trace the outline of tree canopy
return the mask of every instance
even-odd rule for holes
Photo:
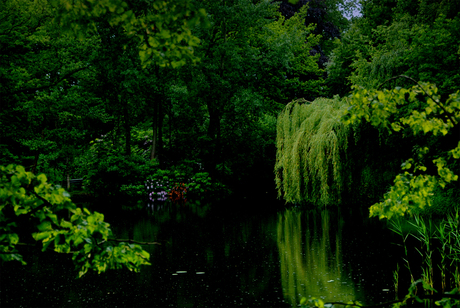
[[[29,224],[30,234],[40,234],[39,239],[54,250],[65,252],[84,251],[78,238],[73,244],[72,234],[89,219],[100,224],[103,237],[89,233],[81,236],[91,242],[91,252],[75,254],[76,262],[81,259],[79,271],[85,272],[83,267],[99,270],[127,262],[105,255],[110,232],[101,215],[77,209],[65,193],[49,183],[69,185],[71,178],[83,178],[85,193],[93,197],[137,197],[155,195],[159,191],[147,191],[146,181],[158,180],[164,189],[173,189],[187,182],[190,195],[204,191],[226,194],[221,181],[233,188],[251,183],[266,191],[266,185],[273,185],[271,169],[275,159],[274,152],[276,115],[290,100],[302,97],[315,98],[324,93],[324,70],[318,66],[319,55],[311,52],[322,40],[308,20],[310,7],[302,4],[297,7],[297,12],[288,18],[281,16],[279,4],[271,1],[122,1],[0,0],[0,95],[3,99],[0,114],[1,151],[0,164],[5,166],[4,187],[5,194],[18,194],[29,201],[33,199],[32,187],[36,184],[48,186],[45,196],[40,195],[34,204],[54,218],[35,217],[35,207],[25,208],[5,199],[3,210],[5,223],[13,223],[15,217],[28,218],[21,222],[21,227]],[[31,238],[17,232],[16,226],[10,225],[4,251],[13,258],[21,259],[16,247],[32,244]],[[47,198],[50,190],[63,197],[58,207]],[[89,254],[109,260],[101,263],[88,259]],[[72,212],[69,219],[53,212],[62,210]],[[20,176],[29,179],[12,184],[11,179]],[[101,211],[104,202],[99,202],[95,207]],[[144,263],[136,261],[133,269]]]
[[[336,47],[327,66],[330,94],[345,95],[351,91],[351,86],[356,84],[369,88],[376,88],[387,79],[399,75],[405,75],[424,82],[436,83],[440,90],[449,94],[456,91],[459,77],[457,68],[460,64],[458,55],[459,41],[459,34],[458,30],[460,19],[458,5],[458,1],[362,1],[362,17],[355,20],[352,26],[342,37],[340,41],[336,40]],[[409,87],[413,85],[407,80],[401,79],[394,79],[392,85]]]
[[[351,100],[351,107],[345,117],[348,124],[364,119],[373,125],[397,132],[403,131],[414,136],[424,135],[433,136],[440,145],[432,142],[429,148],[423,140],[414,147],[414,157],[407,160],[401,166],[405,172],[396,176],[393,185],[385,195],[383,201],[375,204],[370,209],[370,215],[382,218],[390,218],[394,215],[402,215],[406,213],[413,213],[420,208],[432,206],[432,197],[437,186],[443,188],[457,180],[458,164],[455,160],[460,159],[460,141],[458,141],[458,135],[460,116],[460,90],[452,94],[443,102],[437,88],[431,84],[417,84],[410,89],[398,88],[391,90],[374,90],[368,91],[362,88],[354,91]],[[408,113],[402,108],[412,104],[412,109]],[[448,135],[453,135],[453,140],[457,139],[458,145],[452,142]]]
[[[366,191],[377,202],[376,195],[368,186],[374,186],[373,191],[380,191],[384,186],[387,191],[382,201],[371,207],[371,214],[382,218],[416,212],[433,204],[436,196],[442,194],[448,199],[458,200],[458,188],[454,183],[458,177],[458,66],[458,30],[459,15],[445,10],[440,1],[362,1],[362,17],[354,19],[353,24],[337,43],[327,67],[329,94],[341,94],[343,98],[333,98],[340,101],[343,107],[341,113],[336,115],[336,126],[330,126],[325,133],[320,133],[320,127],[328,123],[331,112],[318,117],[314,126],[306,127],[316,117],[306,111],[318,104],[318,111],[329,106],[323,99],[316,99],[313,103],[286,108],[278,119],[278,145],[276,175],[279,193],[291,202],[307,201],[318,205],[340,203],[344,196],[359,196],[356,190]],[[336,169],[330,169],[333,163],[324,163],[324,156],[335,154],[336,144],[329,144],[322,152],[310,149],[316,137],[324,141],[337,134],[340,125],[344,126],[341,145],[344,150]],[[317,188],[311,188],[309,182],[317,177]],[[339,173],[326,170],[342,170],[346,172],[341,176],[331,176]],[[318,192],[322,194],[312,199],[309,194]],[[373,162],[388,166],[386,171]],[[351,185],[344,190],[343,179]],[[328,173],[328,181],[318,181]],[[329,198],[339,192],[342,197]],[[303,114],[296,112],[297,108],[305,110]],[[394,179],[393,185],[389,179],[391,174]],[[376,151],[369,151],[369,147],[375,147]],[[450,2],[449,7],[457,5]],[[447,196],[441,191],[448,191]]]
[[[190,0],[170,1],[155,1],[148,3],[142,1],[128,2],[120,0],[112,0],[98,1],[84,0],[76,1],[56,0],[51,2],[57,11],[54,19],[63,30],[70,32],[82,39],[89,35],[95,35],[99,34],[98,23],[102,17],[112,27],[120,26],[124,32],[138,42],[140,59],[144,66],[154,63],[161,66],[168,66],[177,67],[185,64],[187,60],[195,61],[199,60],[193,53],[193,48],[199,45],[199,38],[192,34],[192,29],[198,25],[205,26],[206,13],[204,9],[195,6],[194,2]]]

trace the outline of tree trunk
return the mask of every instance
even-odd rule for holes
[[[152,140],[152,146],[151,151],[150,160],[154,160],[155,159],[157,154],[156,151],[157,142],[158,122],[158,102],[156,99],[153,104],[153,120],[152,127],[153,131]]]
[[[159,155],[163,146],[162,141],[163,112],[162,107],[162,101],[164,97],[163,88],[160,88],[159,92],[154,93],[153,110],[153,114],[152,127],[153,131],[152,138],[152,146],[151,151],[150,160],[159,159]],[[160,76],[160,66],[155,67],[156,72],[156,76]]]
[[[66,182],[67,190],[71,189],[70,188],[70,180],[69,163],[69,159],[70,158],[66,157],[66,178],[67,184]]]
[[[212,178],[217,175],[217,162],[219,161],[220,155],[220,113],[217,108],[214,108],[208,104],[208,110],[210,118],[208,129],[208,136],[210,143],[208,147],[207,157],[206,162],[208,166],[208,170]]]
[[[163,106],[162,101],[163,103],[164,96],[162,95],[158,105],[158,116],[157,135],[157,159],[159,159],[159,155],[161,155],[163,147],[163,123],[164,117]]]
[[[163,116],[162,103],[163,95],[159,94],[155,95],[155,99],[153,103],[153,120],[152,127],[153,131],[152,140],[152,145],[150,158],[151,160],[158,159],[159,154],[161,151],[163,145],[162,142],[162,136]]]
[[[131,156],[131,127],[129,119],[128,100],[123,100],[123,114],[124,118],[125,144],[125,152],[126,156]]]

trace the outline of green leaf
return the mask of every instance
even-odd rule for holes
[[[33,233],[33,238],[37,241],[41,241],[45,239],[50,238],[51,234],[51,232],[40,232],[38,233]]]
[[[72,228],[73,224],[72,226],[72,223],[63,219],[62,218],[60,226],[64,228]]]
[[[48,213],[47,212],[46,216],[51,219],[52,223],[57,224],[55,225],[59,225],[57,216],[56,214]]]
[[[47,175],[41,174],[37,176],[37,180],[38,180],[42,183],[43,183],[47,182],[47,177],[45,176]]]
[[[37,226],[38,230],[42,232],[45,231],[47,231],[52,230],[51,223],[48,221],[43,221],[42,223]]]
[[[15,245],[19,242],[19,238],[18,234],[14,233],[12,234],[8,234],[8,241],[11,243],[9,244]]]

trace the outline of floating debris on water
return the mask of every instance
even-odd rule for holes
[[[177,274],[180,274],[187,273],[187,271],[176,271]]]
[[[205,274],[205,272],[196,272],[196,274]]]

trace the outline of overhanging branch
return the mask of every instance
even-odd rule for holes
[[[412,78],[408,76],[404,75],[399,75],[390,78],[386,80],[378,86],[377,90],[381,90],[380,89],[383,85],[389,81],[399,78],[404,78],[409,80],[416,84],[422,89],[425,94],[426,95],[432,99],[435,104],[439,107],[445,112],[446,116],[454,125],[458,124],[458,123],[447,111],[438,100],[435,100],[432,96],[428,94],[425,90],[419,83],[419,82]]]
[[[122,242],[133,243],[141,245],[161,245],[161,243],[157,242],[143,242],[130,239],[108,239],[107,241],[111,241],[116,242]],[[98,244],[101,244],[103,243],[106,242],[106,241],[102,241],[102,242]]]

